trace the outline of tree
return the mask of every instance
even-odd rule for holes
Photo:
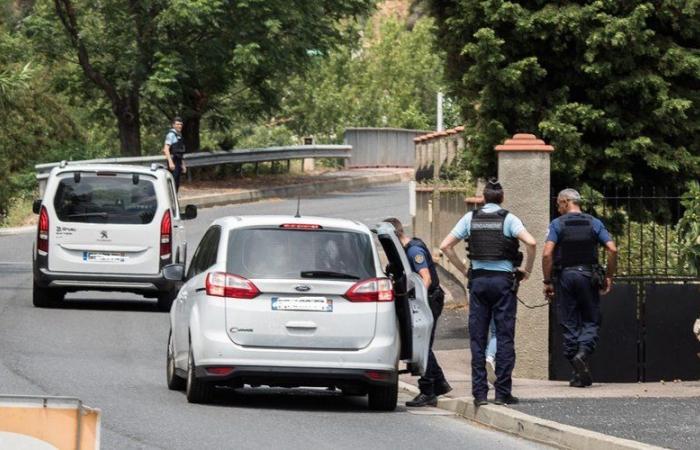
[[[638,0],[552,1],[534,0],[510,1],[431,0],[431,10],[438,23],[438,39],[447,51],[446,66],[452,94],[457,97],[466,120],[470,168],[476,176],[486,176],[495,173],[494,146],[516,131],[535,132],[555,145],[556,151],[553,156],[553,184],[555,188],[586,183],[599,189],[610,183],[635,187],[651,183],[657,186],[678,186],[678,181],[700,176],[700,142],[696,137],[700,128],[700,7],[699,0],[672,0],[657,2]]]

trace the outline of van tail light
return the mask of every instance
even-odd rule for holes
[[[48,213],[46,207],[42,206],[40,212],[39,220],[38,224],[37,241],[37,250],[43,254],[48,254],[49,248],[49,218]]]
[[[394,300],[394,295],[391,281],[387,278],[373,278],[357,282],[343,295],[346,299],[352,302],[390,302]]]
[[[161,259],[167,259],[171,257],[172,251],[172,221],[171,217],[170,210],[166,210],[164,214],[161,222],[160,235],[160,255]]]
[[[229,298],[242,299],[252,299],[256,297],[260,294],[259,290],[251,281],[237,275],[229,274],[221,272],[211,272],[207,274],[206,283],[206,289],[207,295]]]

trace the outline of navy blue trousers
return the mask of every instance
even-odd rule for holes
[[[176,192],[179,190],[181,174],[182,174],[183,160],[182,156],[175,155],[171,155],[175,168],[171,173],[173,176],[175,184]]]
[[[429,298],[429,303],[434,321],[431,334],[430,345],[426,370],[425,374],[418,380],[420,392],[427,395],[434,395],[434,390],[435,384],[446,381],[443,371],[439,365],[432,349],[435,333],[439,318],[443,309],[444,303],[444,293],[440,289],[439,292]]]
[[[472,394],[475,399],[486,399],[488,391],[487,376],[485,365],[485,356],[488,340],[488,334],[490,322],[493,316],[496,328],[497,348],[495,362],[496,381],[495,385],[496,397],[505,397],[511,394],[512,386],[512,373],[515,363],[514,337],[517,306],[516,294],[512,291],[513,275],[507,272],[500,274],[491,274],[480,276],[474,276],[471,281],[470,294],[469,329],[470,336],[472,379]]]
[[[573,269],[564,269],[558,277],[556,288],[556,299],[559,322],[563,332],[563,338],[564,356],[570,361],[580,349],[589,354],[593,353],[596,347],[601,320],[599,291],[591,285],[591,272]]]

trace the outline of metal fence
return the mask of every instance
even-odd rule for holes
[[[346,128],[344,135],[344,143],[353,147],[352,155],[347,164],[350,167],[414,167],[415,159],[415,147],[413,139],[417,136],[427,133],[427,131],[392,128]]]

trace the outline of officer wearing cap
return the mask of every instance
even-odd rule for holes
[[[556,297],[559,320],[563,333],[564,355],[573,367],[574,376],[570,383],[571,387],[587,387],[593,383],[588,364],[588,358],[595,350],[601,321],[600,306],[600,296],[610,292],[617,262],[617,249],[603,223],[596,218],[581,212],[581,196],[575,189],[564,189],[558,194],[557,205],[560,216],[551,222],[543,252],[542,263],[544,279],[544,293],[549,298]],[[598,245],[604,246],[608,255],[606,272],[598,263]]]
[[[512,372],[515,362],[514,342],[518,283],[527,280],[532,269],[535,257],[536,241],[526,229],[520,219],[500,206],[503,201],[504,193],[501,184],[492,179],[487,182],[483,192],[485,204],[482,208],[467,213],[457,224],[441,244],[440,248],[456,268],[467,276],[469,295],[469,323],[472,375],[472,393],[476,407],[487,404],[488,389],[485,356],[489,326],[492,316],[495,323],[497,342],[495,361],[495,404],[518,404],[518,399],[512,395]],[[466,239],[471,266],[468,271],[453,249],[462,239]],[[519,242],[526,244],[526,258],[523,266],[523,255],[519,251]]]
[[[171,128],[166,134],[164,146],[162,150],[166,157],[168,162],[168,168],[174,177],[176,192],[179,188],[180,182],[180,177],[182,173],[186,173],[187,170],[184,159],[184,155],[186,151],[184,141],[182,136],[183,120],[179,117],[174,117]]]
[[[444,292],[441,288],[436,268],[430,252],[425,243],[418,238],[410,238],[404,234],[403,227],[400,221],[394,217],[384,220],[393,225],[398,237],[406,252],[413,271],[419,274],[428,292],[429,304],[434,319],[430,343],[426,373],[418,379],[420,392],[414,399],[406,402],[406,406],[412,407],[431,406],[437,406],[437,397],[445,394],[452,390],[443,373],[432,350],[436,326],[444,305]]]

